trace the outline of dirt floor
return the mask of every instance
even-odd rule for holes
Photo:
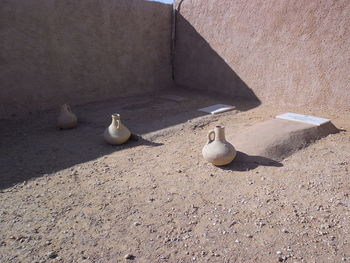
[[[71,130],[59,130],[55,128],[56,112],[50,111],[33,115],[25,119],[1,121],[0,142],[0,262],[221,262],[341,262],[350,260],[350,171],[350,112],[338,112],[314,111],[310,109],[274,108],[270,106],[231,101],[227,98],[188,92],[175,93],[186,100],[164,97],[167,93],[89,104],[73,108],[80,120],[79,127]],[[206,142],[208,130],[219,124],[226,125],[226,134],[234,134],[248,126],[288,111],[330,118],[337,127],[346,130],[326,137],[297,152],[283,161],[260,164],[253,159],[248,163],[234,162],[226,167],[219,168],[205,162],[200,152]],[[111,146],[104,143],[101,135],[110,122],[110,113],[119,112],[124,122],[133,132],[142,136],[139,140],[131,141],[122,146]],[[237,106],[237,110],[214,116],[202,114],[195,109],[216,103],[230,103]]]

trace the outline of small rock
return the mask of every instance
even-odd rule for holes
[[[322,224],[321,227],[321,229],[327,229],[332,227],[328,224]]]
[[[319,235],[327,235],[329,233],[325,231],[319,231],[319,233],[318,231]]]
[[[124,257],[125,259],[132,260],[136,257],[131,254],[126,254]]]
[[[58,257],[58,256],[57,252],[53,251],[51,251],[47,253],[48,258],[53,259]]]

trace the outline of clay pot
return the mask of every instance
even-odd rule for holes
[[[228,164],[233,161],[236,155],[236,151],[234,147],[230,143],[226,141],[225,136],[225,126],[216,126],[214,130],[210,131],[208,134],[208,140],[207,144],[203,147],[202,152],[204,159],[213,164],[219,166]]]
[[[131,134],[127,127],[126,127],[121,123],[120,116],[119,114],[112,114],[112,122],[109,127],[105,130],[104,135],[104,139],[110,144],[116,145],[121,144],[125,142],[130,138]]]
[[[65,104],[61,106],[60,113],[57,120],[57,126],[62,129],[68,129],[73,128],[77,126],[77,119],[76,115],[72,112],[69,106],[70,105]]]

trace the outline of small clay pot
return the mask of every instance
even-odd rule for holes
[[[104,134],[104,138],[108,144],[116,145],[124,143],[130,138],[131,134],[131,133],[128,129],[128,128],[123,125],[120,119],[120,115],[118,114],[112,114],[112,121],[109,127],[105,130]]]
[[[69,129],[73,128],[77,126],[77,119],[76,115],[72,112],[69,106],[70,105],[65,104],[61,106],[60,113],[57,120],[57,126],[62,129]]]
[[[228,164],[233,161],[236,155],[236,151],[232,144],[226,141],[225,136],[225,126],[216,126],[214,130],[210,131],[208,134],[208,140],[207,144],[203,147],[202,152],[204,159],[213,164],[219,166]]]

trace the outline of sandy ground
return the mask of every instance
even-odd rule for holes
[[[73,108],[80,119],[80,125],[75,129],[62,131],[54,127],[56,112],[46,112],[30,116],[24,120],[1,121],[0,168],[0,262],[221,262],[341,262],[350,260],[350,212],[349,207],[350,171],[350,112],[336,112],[314,111],[309,109],[275,108],[263,105],[258,106],[216,97],[182,92],[185,101],[177,101],[161,98],[161,94],[91,104]],[[331,118],[337,127],[347,130],[324,138],[301,150],[276,165],[266,166],[255,162],[241,163],[235,162],[226,167],[220,168],[208,164],[202,159],[201,150],[205,143],[208,130],[219,124],[225,125],[227,134],[233,134],[246,127],[287,111],[291,111]],[[119,112],[126,125],[134,132],[143,136],[137,141],[132,141],[122,146],[109,146],[103,142],[101,135],[110,122],[110,113]],[[237,110],[216,116],[204,116],[194,110],[215,103],[232,103],[237,106]],[[128,253],[130,259],[124,259]]]

